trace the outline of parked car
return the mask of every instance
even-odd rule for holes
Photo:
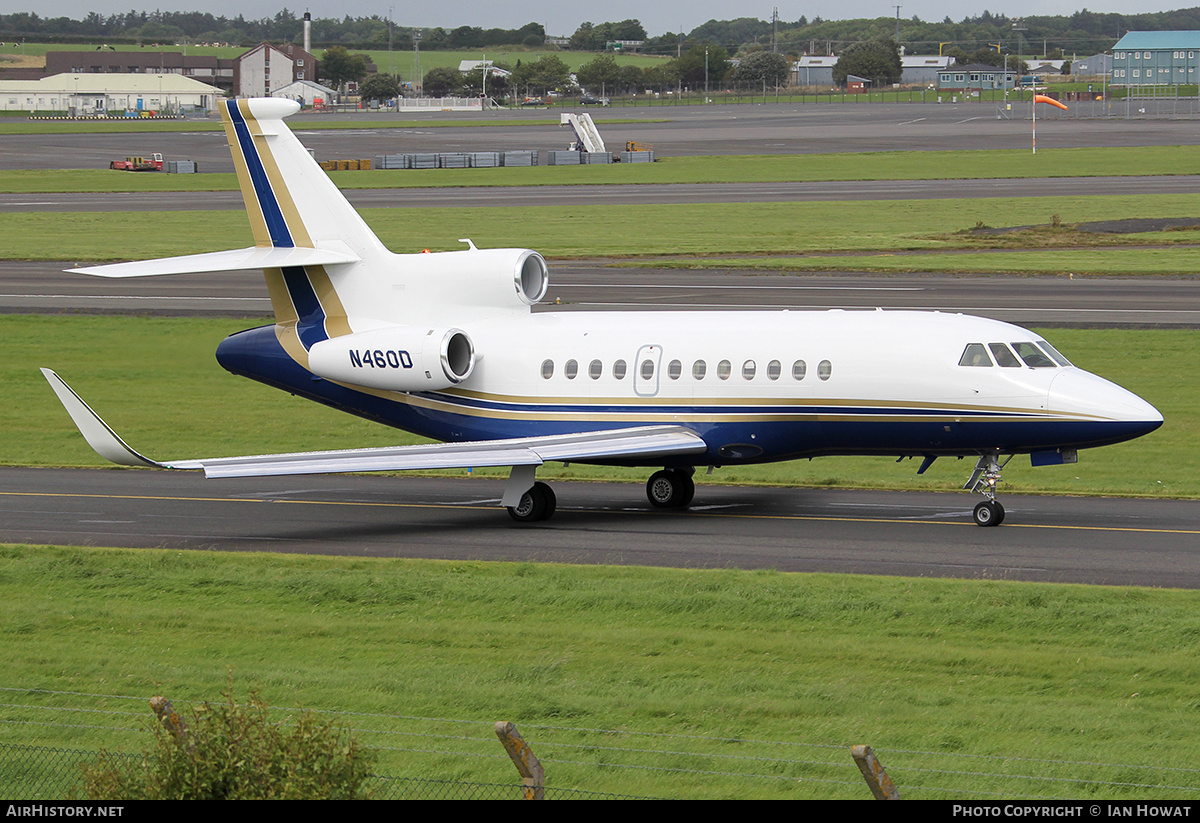
[[[590,95],[581,96],[581,105],[593,105],[608,106],[611,100],[607,97],[598,97]]]

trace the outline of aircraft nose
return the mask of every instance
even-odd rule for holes
[[[1137,395],[1107,380],[1077,368],[1069,368],[1061,371],[1050,384],[1047,400],[1048,408],[1054,411],[1080,415],[1106,421],[1130,424],[1130,436],[1138,436],[1151,432],[1163,424],[1163,416],[1157,409]]]

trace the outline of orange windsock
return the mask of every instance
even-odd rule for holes
[[[1068,106],[1053,98],[1043,95],[1035,95],[1033,99],[1035,103],[1048,103],[1064,110],[1068,110]]]

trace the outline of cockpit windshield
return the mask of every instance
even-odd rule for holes
[[[1013,342],[1012,346],[1022,360],[1031,368],[1053,368],[1057,366],[1054,361],[1048,357],[1035,345],[1031,342],[1021,341],[1023,342]]]
[[[1020,368],[1023,364],[1031,368],[1055,368],[1059,366],[1068,367],[1073,366],[1067,359],[1046,341],[1039,340],[1035,343],[1028,341],[1013,342],[1008,344],[1002,342],[982,343],[971,343],[966,346],[957,365],[973,367],[990,367],[997,365],[1007,368]]]
[[[1061,366],[1068,367],[1074,366],[1071,362],[1049,343],[1043,340],[1038,340],[1037,344],[1042,349],[1055,361]]]

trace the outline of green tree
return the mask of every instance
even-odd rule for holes
[[[104,752],[96,765],[83,767],[86,797],[96,800],[305,799],[363,799],[366,795],[364,787],[374,756],[359,746],[352,736],[306,712],[283,723],[270,720],[268,706],[252,691],[244,705],[235,702],[229,686],[220,705],[203,704],[192,712],[181,734],[172,733],[159,724],[154,727],[155,745],[136,759]]]
[[[342,90],[347,83],[361,81],[366,75],[367,56],[360,54],[351,55],[343,46],[333,46],[325,50],[319,64],[319,76],[327,85]]]
[[[757,51],[741,59],[738,66],[732,72],[731,79],[736,85],[744,87],[761,87],[764,83],[770,87],[786,85],[790,69],[788,61],[783,55],[765,51]]]
[[[695,45],[672,62],[675,66],[675,70],[684,86],[694,89],[704,90],[707,76],[708,89],[718,88],[731,69],[728,52],[720,45],[707,43]]]
[[[872,87],[877,88],[888,86],[899,82],[902,70],[898,47],[894,40],[887,38],[877,38],[872,40],[855,43],[846,49],[833,67],[833,80],[838,86],[845,85],[848,75],[852,74],[870,80]]]
[[[603,46],[603,41],[591,22],[583,22],[569,39],[568,48],[572,50],[583,51],[599,51]]]
[[[454,68],[446,67],[438,67],[431,70],[424,75],[422,88],[425,94],[436,97],[445,96],[456,93],[463,87],[463,74]]]
[[[399,97],[401,93],[401,76],[394,74],[380,73],[366,79],[359,87],[359,93],[363,100],[384,102]]]
[[[621,79],[621,69],[611,55],[600,55],[593,60],[581,66],[576,72],[576,77],[581,86],[593,93],[598,93],[617,90]]]
[[[547,90],[565,88],[570,82],[570,70],[560,58],[552,54],[548,54],[531,63],[521,63],[514,69],[511,81],[514,88],[531,93],[540,93]]]

